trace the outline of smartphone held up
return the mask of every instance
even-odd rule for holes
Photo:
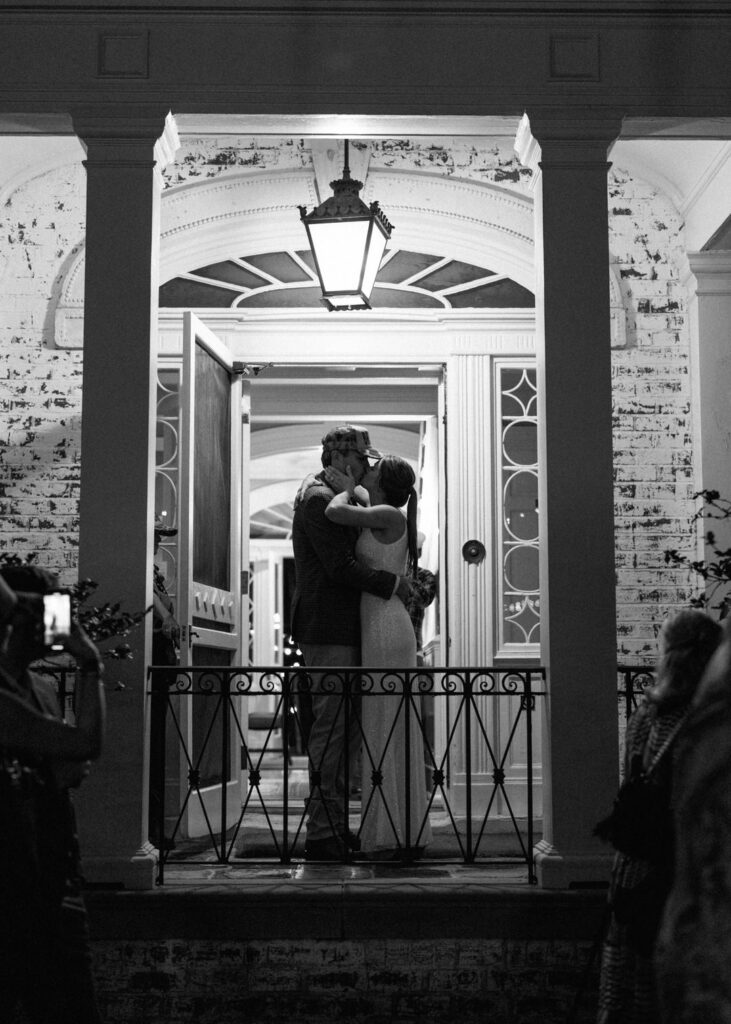
[[[44,646],[50,651],[63,651],[71,631],[71,598],[69,593],[57,591],[45,594],[43,598],[44,618]]]

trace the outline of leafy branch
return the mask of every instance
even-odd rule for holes
[[[665,563],[680,568],[685,568],[701,577],[704,584],[704,591],[690,600],[691,606],[703,609],[718,611],[720,619],[724,619],[731,609],[731,548],[719,548],[714,530],[707,530],[704,535],[704,542],[711,555],[703,559],[694,559],[682,554],[675,549],[665,550]],[[705,489],[693,494],[694,499],[702,498],[702,505],[691,518],[691,524],[700,521],[712,520],[723,521],[731,520],[731,501],[721,497],[717,490]]]

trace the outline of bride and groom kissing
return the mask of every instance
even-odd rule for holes
[[[322,471],[305,477],[295,498],[292,532],[296,577],[292,606],[292,632],[308,668],[404,668],[417,665],[415,633],[407,607],[418,565],[415,474],[407,461],[372,448],[367,430],[346,423],[329,431],[322,440]],[[423,739],[415,711],[406,716],[407,694],[379,693],[378,674],[366,673],[375,685],[364,695],[343,693],[344,681],[334,688],[323,674],[311,673],[312,724],[309,737],[310,792],[307,807],[305,860],[340,860],[355,850],[374,858],[399,856],[407,841],[421,850],[430,840],[424,777]],[[351,832],[346,818],[345,761],[363,743],[361,822],[358,834]],[[410,764],[405,764],[406,721],[409,725]]]

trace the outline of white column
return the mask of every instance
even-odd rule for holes
[[[616,677],[615,553],[614,549],[607,171],[607,148],[619,132],[619,122],[560,124],[531,119],[531,135],[540,145],[540,176],[536,191],[537,345],[539,428],[542,644],[540,657],[548,672],[549,703],[543,749],[544,789],[544,836],[536,851],[539,884],[553,888],[608,878],[610,853],[592,837],[593,824],[610,808],[617,786],[618,746]]]
[[[74,126],[86,150],[87,194],[81,468],[79,573],[100,583],[94,600],[120,602],[126,611],[140,611],[151,604],[152,534],[154,495],[155,374],[158,268],[160,179],[156,167],[156,145],[165,128],[165,116],[145,118],[77,118]],[[129,638],[133,659],[107,665],[108,726],[103,754],[77,799],[82,853],[88,880],[117,883],[134,889],[153,886],[155,857],[147,840],[146,666],[150,659],[151,633],[149,624],[132,632]]]
[[[724,498],[731,498],[731,396],[729,390],[731,375],[731,251],[703,251],[688,254],[690,273],[685,283],[689,290],[689,308],[692,344],[692,358],[694,446],[700,457],[695,481],[696,489],[716,489]],[[724,547],[728,541],[719,535]]]

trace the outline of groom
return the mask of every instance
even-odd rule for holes
[[[354,557],[358,530],[332,523],[324,513],[334,493],[321,474],[306,476],[295,498],[292,532],[296,575],[291,614],[292,632],[308,667],[347,667],[360,665],[360,594],[364,590],[388,600],[395,592],[403,601],[411,591],[407,578],[369,568]],[[341,686],[325,693],[320,675],[312,674],[312,704],[313,722],[309,739],[310,782],[305,860],[337,860],[359,845],[357,837],[350,833],[345,816],[344,776],[345,756],[345,703]],[[328,432],[322,440],[322,468],[331,466],[345,473],[349,467],[357,483],[362,479],[371,461],[380,459],[380,453],[371,446],[368,431],[346,423]],[[351,743],[358,733],[351,728]]]

